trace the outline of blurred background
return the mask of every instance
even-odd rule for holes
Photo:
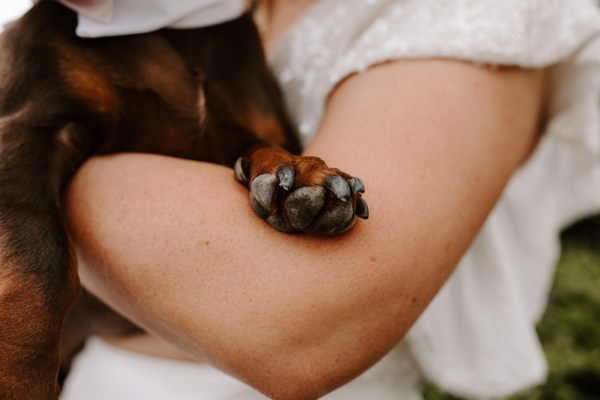
[[[2,26],[6,23],[20,16],[29,8],[31,4],[31,0],[3,0],[0,4],[0,30],[2,30]]]
[[[538,325],[538,329],[550,367],[550,371],[547,384],[511,398],[516,400],[600,400],[600,217],[583,220],[564,231],[562,238],[563,252],[558,266],[547,312]],[[0,5],[0,29],[5,23],[18,17],[31,5],[30,0],[4,0]],[[424,392],[425,400],[451,400],[456,398],[448,395],[433,386],[427,386]]]
[[[600,216],[578,222],[564,231],[561,238],[563,251],[557,269],[547,311],[537,327],[549,365],[549,376],[546,384],[512,397],[511,400],[600,400]],[[453,400],[458,398],[445,394],[436,387],[427,386],[423,396],[427,400]]]

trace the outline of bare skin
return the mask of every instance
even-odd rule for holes
[[[366,184],[371,217],[340,237],[328,239],[278,233],[250,211],[246,190],[233,181],[233,172],[225,167],[156,156],[130,154],[92,159],[78,172],[65,198],[67,213],[78,255],[81,279],[87,288],[153,334],[177,345],[184,353],[207,361],[276,399],[312,399],[333,390],[371,366],[404,336],[463,256],[509,178],[530,153],[536,141],[543,94],[544,72],[513,69],[494,70],[456,61],[424,60],[387,63],[346,79],[331,95],[319,134],[304,154],[320,156],[330,165],[361,177]],[[125,340],[115,340],[140,352],[153,347]],[[184,357],[166,347],[161,356]]]

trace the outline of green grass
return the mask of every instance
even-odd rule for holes
[[[549,376],[546,384],[513,397],[510,400],[600,400],[600,216],[578,224],[565,232],[562,237],[563,251],[556,273],[554,285],[547,311],[537,327],[549,364]],[[446,394],[432,386],[426,386],[423,397],[427,400],[450,400],[458,398]]]

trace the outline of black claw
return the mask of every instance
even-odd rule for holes
[[[276,176],[272,174],[263,174],[258,176],[252,181],[251,188],[251,192],[253,196],[259,204],[267,210],[272,210],[274,206],[275,195],[278,181]]]
[[[338,175],[333,175],[329,177],[326,183],[326,187],[339,199],[343,201],[347,201],[350,197],[350,188],[345,180]]]
[[[361,179],[356,177],[352,177],[354,178],[350,178],[347,182],[351,189],[353,193],[365,193],[365,187]]]
[[[249,181],[249,160],[243,157],[239,157],[236,161],[234,167],[235,174],[235,178],[240,182],[245,185],[247,185]]]
[[[279,186],[285,190],[289,190],[292,186],[294,181],[295,175],[294,168],[289,165],[284,165],[277,173],[277,177],[279,180]]]
[[[271,214],[272,215],[270,211],[265,209],[250,192],[250,205],[257,215],[264,219],[268,218]]]
[[[355,210],[356,216],[357,216],[363,219],[368,219],[369,215],[369,210],[366,202],[361,197],[357,197],[356,208],[356,212]]]

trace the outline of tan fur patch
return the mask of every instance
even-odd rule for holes
[[[60,61],[60,68],[64,78],[72,94],[81,99],[98,112],[106,114],[115,114],[119,107],[119,101],[114,87],[94,64],[93,60],[87,57],[76,49],[66,46],[62,46],[59,50],[61,54]]]
[[[273,114],[266,114],[257,109],[253,109],[246,113],[247,117],[249,120],[248,126],[252,128],[258,137],[272,143],[282,146],[286,143],[286,136],[279,122]]]

